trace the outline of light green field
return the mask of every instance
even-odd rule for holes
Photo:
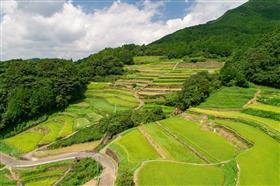
[[[265,111],[272,112],[279,114],[280,114],[280,108],[279,106],[275,106],[266,104],[259,103],[255,103],[251,105],[250,104],[248,108],[252,108],[253,109]]]
[[[256,88],[250,88],[230,87],[225,87],[220,90],[219,90],[208,98],[206,101],[199,105],[199,108],[208,108],[227,109],[241,109],[249,100],[253,98],[256,92]]]
[[[10,177],[11,176],[9,171],[6,169],[2,170],[0,170],[0,185],[3,186],[16,186],[16,182],[15,180],[11,180]]]
[[[196,163],[202,163],[204,162],[200,159],[191,151],[182,144],[180,143],[175,139],[169,135],[163,132],[159,126],[155,124],[148,124],[150,125],[145,125],[145,128],[146,130],[159,145],[170,155],[169,158],[169,159],[178,161],[182,161]]]
[[[136,129],[130,132],[123,137],[122,137],[113,143],[119,147],[117,148],[121,148],[123,150],[115,152],[120,156],[125,154],[123,153],[125,152],[127,157],[128,163],[130,166],[135,167],[139,165],[142,161],[152,159],[157,159],[160,157],[159,156],[155,150],[148,142],[142,134]]]
[[[240,185],[278,185],[280,182],[280,145],[278,142],[261,131],[253,127],[239,122],[235,122],[223,120],[217,120],[216,123],[220,125],[224,125],[234,130],[246,139],[254,143],[253,147],[246,151],[238,155],[237,160],[240,167],[240,177],[239,181]]]
[[[147,162],[139,171],[137,180],[139,185],[179,185],[223,185],[224,177],[223,171],[219,168],[214,166],[200,166],[181,163],[170,162],[164,161],[153,161],[151,162]]]
[[[54,176],[50,177],[43,179],[40,178],[40,180],[32,181],[26,183],[25,186],[51,186],[55,183],[60,179],[60,176]]]
[[[198,123],[194,123],[179,117],[174,117],[169,119],[163,120],[159,122],[171,132],[175,134],[178,137],[183,140],[188,144],[189,144],[206,157],[209,161],[214,162],[219,162],[219,161],[232,159],[236,154],[235,148],[230,144],[222,137],[212,132],[205,130],[201,129]]]
[[[271,119],[254,116],[242,113],[235,111],[223,111],[209,110],[197,108],[191,108],[190,111],[203,114],[210,115],[217,117],[223,118],[238,119],[246,120],[247,121],[256,123],[266,127],[268,127],[277,131],[280,132],[280,125],[279,121],[276,121]]]
[[[89,125],[90,125],[90,121],[85,118],[77,118],[76,120],[75,118],[74,124],[74,128],[77,129],[83,128]]]

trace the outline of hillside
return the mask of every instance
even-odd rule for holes
[[[150,44],[148,48],[152,50],[167,53],[172,57],[182,57],[190,54],[194,55],[198,53],[212,57],[220,56],[223,57],[229,56],[239,50],[244,50],[253,45],[258,38],[263,34],[272,30],[277,27],[280,27],[280,1],[278,0],[261,1],[257,0],[252,0],[235,9],[226,12],[223,16],[218,19],[205,24],[191,27],[180,30],[172,34],[166,36]]]

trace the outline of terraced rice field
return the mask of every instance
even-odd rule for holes
[[[159,123],[155,123],[142,126],[125,133],[109,145],[110,149],[115,152],[118,158],[120,167],[124,166],[128,166],[132,172],[136,171],[134,177],[138,185],[170,185],[186,183],[191,183],[204,184],[202,183],[214,184],[223,183],[224,179],[224,170],[218,166],[220,162],[224,162],[225,164],[236,156],[236,150],[233,145],[229,143],[219,135],[204,130],[199,127],[199,123],[193,123],[181,117],[177,117],[163,120]],[[200,171],[214,175],[210,178],[202,181],[191,179],[194,176],[199,177],[199,173]],[[161,175],[162,176],[168,177],[160,180]],[[158,178],[152,179],[152,178],[154,174]],[[187,174],[190,170],[193,173]],[[213,166],[212,166],[208,163],[213,163]],[[153,172],[156,170],[161,170],[159,171]],[[202,135],[204,137],[200,139]]]
[[[160,161],[152,161],[148,162],[140,169],[138,179],[138,185],[178,185],[222,185],[224,180],[224,175],[222,170],[216,166],[202,165],[199,166],[190,164],[174,162]]]
[[[280,131],[279,122],[270,118],[266,118],[249,114],[243,113],[243,110],[249,108],[278,112],[279,107],[272,104],[266,104],[257,102],[257,96],[262,96],[258,88],[251,88],[245,89],[234,87],[221,89],[208,99],[203,105],[196,108],[192,108],[186,113],[176,117],[172,117],[155,123],[144,125],[130,131],[123,133],[117,140],[112,142],[109,147],[117,155],[120,167],[128,166],[134,175],[134,182],[138,185],[221,185],[277,185],[280,181],[280,144],[277,135]],[[216,100],[220,104],[215,104]],[[265,96],[269,96],[267,92]]]
[[[163,57],[157,56],[152,57],[148,56],[144,56],[142,57],[135,57],[134,61],[137,63],[135,65],[127,66],[127,69],[132,72],[125,77],[115,82],[116,85],[127,87],[136,87],[138,93],[142,98],[149,99],[153,97],[158,97],[166,94],[171,92],[175,92],[181,90],[181,87],[186,78],[195,73],[202,71],[209,71],[210,73],[214,73],[220,69],[223,65],[223,63],[210,61],[208,62],[200,62],[193,64],[189,63],[185,63],[181,60],[175,59],[170,60]]]
[[[57,113],[52,115],[44,122],[19,134],[1,141],[2,146],[4,144],[11,154],[22,154],[30,152],[40,146],[48,144],[65,137],[80,129],[96,124],[105,115],[117,112],[130,110],[137,107],[139,103],[133,92],[128,89],[114,87],[109,83],[92,83],[88,85],[88,89],[85,94],[87,98],[67,107],[64,112]]]
[[[44,165],[36,166],[38,167],[22,168],[14,169],[13,171],[19,176],[19,180],[23,185],[28,186],[40,186],[38,185],[46,186],[50,186],[56,183],[66,172],[70,167],[73,162],[72,160],[68,160],[66,161],[57,163],[53,163]]]

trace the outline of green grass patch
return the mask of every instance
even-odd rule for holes
[[[213,166],[205,166],[201,165],[201,166],[179,163],[163,161],[156,161],[152,162],[147,162],[140,170],[138,174],[138,185],[178,185],[222,185],[224,180],[223,172],[220,168]]]
[[[256,89],[254,88],[249,88],[231,87],[224,87],[216,92],[212,95],[204,102],[197,107],[202,108],[208,108],[227,109],[241,109],[249,100],[253,98],[255,93],[256,93]]]

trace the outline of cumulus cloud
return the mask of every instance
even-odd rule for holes
[[[164,6],[164,2],[143,1],[139,4],[135,5],[117,1],[109,7],[91,12],[86,12],[80,7],[75,6],[69,1],[38,1],[34,2],[9,0],[11,1],[1,1],[1,59],[4,60],[14,58],[53,57],[73,58],[75,59],[83,57],[107,47],[116,47],[126,43],[146,44],[184,27],[200,24],[216,18],[220,16],[229,9],[234,8],[247,0],[235,1],[210,1],[204,2],[196,0],[188,10],[183,18],[174,19],[165,21],[153,21],[153,17],[159,13],[160,8]]]

